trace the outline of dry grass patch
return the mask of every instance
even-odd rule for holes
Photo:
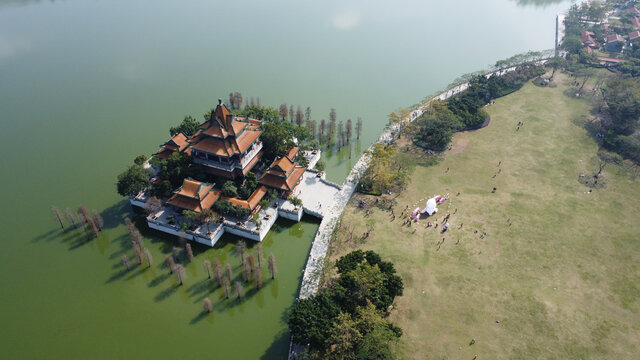
[[[383,196],[377,206],[374,197],[355,195],[345,211],[337,238],[331,245],[330,259],[334,259],[356,248],[375,251],[394,263],[405,282],[405,295],[398,299],[390,317],[406,331],[398,351],[402,359],[471,359],[475,353],[482,359],[571,359],[634,358],[640,351],[640,245],[639,241],[640,185],[625,168],[610,165],[605,169],[607,185],[591,192],[577,180],[579,173],[593,173],[597,146],[578,123],[588,116],[589,105],[582,100],[563,95],[570,85],[562,75],[556,75],[558,87],[541,89],[528,84],[521,90],[497,101],[487,109],[493,119],[487,128],[454,136],[454,151],[446,152],[441,162],[433,166],[416,165],[408,188],[399,195]],[[399,215],[403,208],[424,207],[424,199],[436,194],[450,193],[451,199],[441,206],[436,216],[405,226]],[[441,220],[447,212],[451,213],[450,230],[443,235],[438,229],[424,227],[428,221]],[[368,218],[355,204],[366,197],[373,213]],[[394,202],[395,221],[382,203],[382,199]],[[373,229],[368,239],[360,238],[368,227]],[[354,234],[348,242],[346,228]],[[525,124],[516,132],[519,120]],[[472,337],[478,342],[470,346]]]

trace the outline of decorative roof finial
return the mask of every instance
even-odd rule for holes
[[[218,100],[218,104],[221,105],[222,105],[222,100],[220,97]]]

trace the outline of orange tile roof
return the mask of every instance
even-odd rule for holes
[[[276,189],[292,191],[294,190],[299,180],[303,174],[307,167],[296,166],[292,170],[286,177],[270,172],[265,173],[260,179],[259,183]]]
[[[247,119],[243,117],[236,117],[230,113],[224,104],[220,103],[208,121],[202,124],[194,135],[189,141],[191,148],[220,156],[229,157],[246,151],[259,137],[262,132],[259,128],[261,121],[254,119]]]
[[[286,154],[285,156],[290,160],[292,161],[296,161],[296,158],[298,153],[300,149],[299,147],[294,147],[290,149],[289,149]]]
[[[172,137],[171,139],[161,146],[160,150],[154,155],[159,158],[163,159],[167,159],[173,152],[179,151],[183,151],[189,145],[187,137],[181,132]]]
[[[220,196],[222,192],[214,189],[212,184],[204,183],[189,179],[185,179],[182,185],[166,203],[181,208],[197,212],[201,212],[205,209],[209,209]]]

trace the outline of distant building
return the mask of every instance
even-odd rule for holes
[[[288,197],[295,189],[300,182],[305,171],[306,167],[300,165],[296,160],[299,150],[298,146],[288,150],[285,155],[273,161],[269,168],[258,181],[261,184],[271,188],[277,189],[284,197]]]
[[[583,29],[580,39],[583,45],[593,48],[593,47],[597,47],[597,44],[594,38],[592,37],[594,34],[593,32],[585,31]]]
[[[618,34],[614,34],[614,35],[607,36],[605,39],[606,42],[604,46],[607,51],[612,52],[617,52],[621,50],[624,44],[624,38]]]
[[[625,12],[630,14],[639,15],[640,15],[640,10],[634,7],[633,7],[626,9]]]
[[[633,17],[632,19],[631,17],[631,22],[634,29],[640,29],[640,19],[639,21],[638,17]]]
[[[258,140],[262,132],[259,128],[261,121],[255,119],[240,117],[231,114],[228,108],[219,99],[219,103],[207,122],[201,125],[197,131],[189,140],[189,146],[194,162],[205,166],[206,171],[214,175],[231,179],[246,175],[262,156],[262,143]]]
[[[629,34],[629,41],[631,42],[639,38],[640,38],[640,31],[635,31]]]

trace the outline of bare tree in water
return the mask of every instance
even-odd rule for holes
[[[178,282],[179,282],[179,285],[183,285],[185,278],[186,280],[186,275],[184,267],[180,264],[176,264],[174,269],[174,273]]]
[[[151,253],[146,247],[144,250],[144,256],[148,265],[149,269],[151,267],[153,262],[153,258]]]
[[[236,281],[234,285],[235,289],[235,294],[236,292],[237,299],[240,299],[242,295],[243,291],[243,287],[241,283],[238,281]]]
[[[186,243],[185,246],[185,250],[187,257],[190,260],[188,261],[192,261],[194,257],[191,246],[189,243]]]
[[[344,128],[342,120],[338,122],[337,132],[338,136],[338,149],[341,149],[344,144],[345,135],[344,132]]]
[[[284,122],[288,116],[288,108],[286,104],[281,104],[279,108],[280,117],[281,117]]]
[[[273,253],[270,253],[269,257],[268,258],[268,267],[273,280],[277,274],[277,268],[276,261],[275,257]]]
[[[309,107],[308,106],[305,110],[305,120],[308,121],[306,122],[311,121],[311,108]]]
[[[294,106],[292,105],[290,105],[289,114],[289,121],[293,123],[294,121],[295,112],[294,111]]]
[[[64,229],[64,225],[62,219],[62,215],[60,211],[57,207],[52,205],[51,207],[51,211],[54,217],[58,222],[61,227],[61,229]]]
[[[264,256],[262,243],[258,243],[256,246],[256,256],[258,264],[258,267],[262,267],[262,263],[264,262]]]
[[[211,264],[208,260],[204,260],[203,263],[204,268],[207,273],[208,277],[208,279],[211,279]]]
[[[130,269],[131,263],[125,253],[121,258],[121,261],[123,265],[126,269],[128,272]]]
[[[311,130],[314,139],[316,138],[317,134],[317,123],[315,119],[311,121],[310,132]]]
[[[256,288],[256,289],[260,289],[262,286],[263,285],[262,272],[260,268],[257,268],[254,272],[253,277],[254,275],[254,284]]]
[[[246,258],[242,263],[242,277],[244,282],[248,282],[250,277],[250,271],[251,273],[250,265],[248,261],[248,258]]]
[[[296,123],[298,126],[302,126],[304,118],[304,115],[300,106],[298,105],[295,118],[296,119]]]
[[[226,300],[230,298],[230,283],[228,279],[226,278],[223,279],[223,284],[222,284],[224,291]]]
[[[143,263],[143,259],[144,255],[140,247],[136,244],[133,248],[135,253],[138,264],[140,265]]]
[[[225,271],[226,277],[230,284],[232,282],[233,276],[232,268],[230,264],[226,264]]]
[[[323,143],[325,139],[324,138],[325,131],[326,125],[326,120],[324,119],[323,118],[320,122],[319,133],[318,131],[319,139],[320,143]]]
[[[99,230],[94,220],[90,217],[88,217],[87,220],[88,225],[95,237],[98,237],[99,233]]]
[[[205,298],[203,301],[203,309],[208,313],[210,313],[213,309],[213,307],[210,299],[209,298]]]
[[[243,99],[243,98],[240,92],[236,92],[232,95],[234,96],[234,101],[235,109],[240,109],[242,105]]]
[[[77,210],[78,218],[80,225],[82,225],[83,231],[87,234],[87,219],[84,215],[86,212],[86,208],[83,208],[85,207],[81,205]]]
[[[346,136],[347,142],[350,142],[353,134],[352,120],[349,118],[346,123]]]
[[[212,268],[213,266],[214,279],[215,277],[217,283],[221,286],[222,284],[223,272],[222,267],[218,259],[214,257]]]
[[[170,274],[172,274],[175,267],[175,262],[172,256],[173,255],[167,255],[164,262],[166,268],[168,268],[170,272]]]
[[[239,240],[236,244],[236,250],[239,255],[240,253],[241,258],[241,262],[244,262],[244,256],[246,252],[246,242],[243,240]]]
[[[70,208],[67,207],[65,210],[66,216],[69,222],[73,228],[77,228],[78,224],[78,221],[75,215]]]
[[[93,210],[92,213],[93,219],[97,226],[100,232],[101,231],[102,231],[104,227],[104,221],[101,215],[95,210]]]
[[[363,124],[362,121],[361,117],[358,117],[356,123],[356,134],[357,140],[359,140],[361,133]]]

